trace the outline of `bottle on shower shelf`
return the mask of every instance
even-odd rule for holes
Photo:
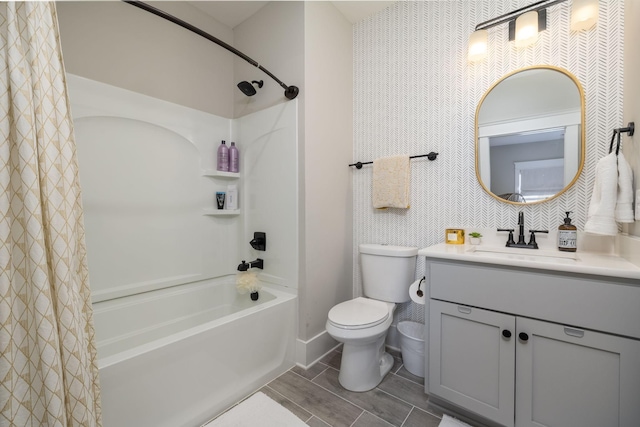
[[[239,152],[236,145],[235,146],[235,142],[231,142],[231,146],[229,148],[229,171],[231,172],[235,172],[235,173],[239,172]]]
[[[222,171],[229,172],[229,150],[227,146],[225,141],[223,140],[218,148],[217,153],[217,170]]]

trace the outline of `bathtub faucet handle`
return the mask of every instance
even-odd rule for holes
[[[266,233],[262,232],[254,232],[254,237],[250,242],[250,244],[254,250],[265,251],[266,249]]]
[[[254,261],[252,261],[248,263],[244,260],[242,260],[242,263],[238,265],[238,266],[237,270],[241,272],[246,271],[250,268],[258,268],[263,269],[264,267],[264,260],[260,258],[258,258]]]

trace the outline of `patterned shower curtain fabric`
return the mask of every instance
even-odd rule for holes
[[[0,426],[101,426],[101,415],[97,360],[84,237],[84,228],[73,130],[66,88],[55,6],[54,2],[1,2],[0,7],[0,367]]]

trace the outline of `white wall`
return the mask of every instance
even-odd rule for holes
[[[352,26],[330,2],[306,2],[305,7],[305,75],[306,100],[305,159],[305,242],[306,272],[305,291],[301,299],[300,328],[300,339],[308,340],[324,330],[328,312],[334,305],[352,297],[352,207],[351,169],[347,165],[353,162],[353,59]]]
[[[299,255],[299,328],[298,335],[302,354],[299,360],[302,364],[310,363],[328,349],[332,342],[322,336],[328,312],[332,306],[351,297],[352,267],[351,253],[352,237],[352,202],[349,164],[352,160],[352,97],[353,85],[352,26],[330,2],[272,2],[234,29],[236,47],[264,66],[286,83],[301,88],[298,98],[299,114]],[[281,88],[255,68],[236,59],[236,81],[264,79],[265,85],[255,96],[247,98],[238,91],[236,95],[235,115],[239,117],[269,105],[286,101]]]
[[[633,137],[624,136],[623,151],[634,172],[634,190],[640,190],[640,72],[640,43],[640,26],[634,24],[640,20],[640,3],[636,0],[627,0],[625,4],[624,18],[626,23],[624,38],[625,42],[624,47],[624,119],[621,126],[626,126],[628,122],[634,121],[637,127],[637,131]],[[636,222],[623,228],[630,234],[640,237],[640,223]],[[636,218],[640,215],[637,211]]]
[[[238,90],[233,80],[233,55],[210,41],[159,17],[120,1],[65,1],[56,3],[66,72],[78,75],[227,118],[233,118],[233,93]],[[206,16],[187,4],[179,2],[159,2],[152,4],[196,26],[228,43],[233,43],[233,33],[229,28]]]
[[[354,174],[354,261],[358,243],[365,242],[409,245],[424,247],[444,241],[444,229],[448,227],[514,227],[518,211],[524,211],[527,229],[556,229],[562,222],[565,210],[574,212],[572,216],[579,229],[583,229],[594,181],[595,164],[607,151],[612,129],[623,125],[623,65],[632,55],[623,56],[623,2],[615,0],[600,2],[600,18],[595,29],[584,33],[571,32],[569,26],[571,2],[560,3],[548,9],[548,25],[534,46],[519,50],[507,41],[507,24],[489,30],[489,50],[487,58],[477,63],[467,62],[468,38],[477,24],[531,3],[523,0],[487,1],[472,2],[401,2],[355,26],[354,55],[355,109],[354,113],[355,159],[364,161],[395,154],[423,154],[432,151],[441,153],[436,161],[413,159],[411,169],[411,209],[376,211],[371,207],[371,169],[366,167]],[[488,88],[505,74],[520,68],[537,64],[554,65],[568,70],[580,80],[586,95],[586,163],[583,171],[573,188],[554,200],[531,206],[514,206],[499,202],[485,192],[477,181],[474,166],[474,120],[476,105]],[[410,302],[399,309],[397,319],[423,320],[423,309]],[[360,292],[360,275],[354,262],[354,293]],[[424,259],[419,259],[417,275],[422,275]]]
[[[287,85],[294,85],[302,89],[299,96],[300,108],[303,112],[306,94],[302,87],[304,83],[304,3],[297,1],[291,2],[269,2],[255,14],[234,28],[234,46],[260,64]],[[234,57],[234,116],[240,117],[276,104],[289,101],[284,97],[284,89],[274,80],[262,71],[240,58]],[[251,81],[254,80],[264,80],[264,86],[258,90],[256,95],[248,97],[235,87],[240,81]]]

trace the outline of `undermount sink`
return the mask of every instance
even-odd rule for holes
[[[465,252],[473,255],[497,258],[517,258],[521,259],[534,260],[539,257],[545,259],[546,262],[551,261],[550,258],[557,262],[568,262],[572,263],[578,261],[577,253],[573,252],[564,252],[555,250],[535,249],[529,249],[491,246],[470,246]]]

